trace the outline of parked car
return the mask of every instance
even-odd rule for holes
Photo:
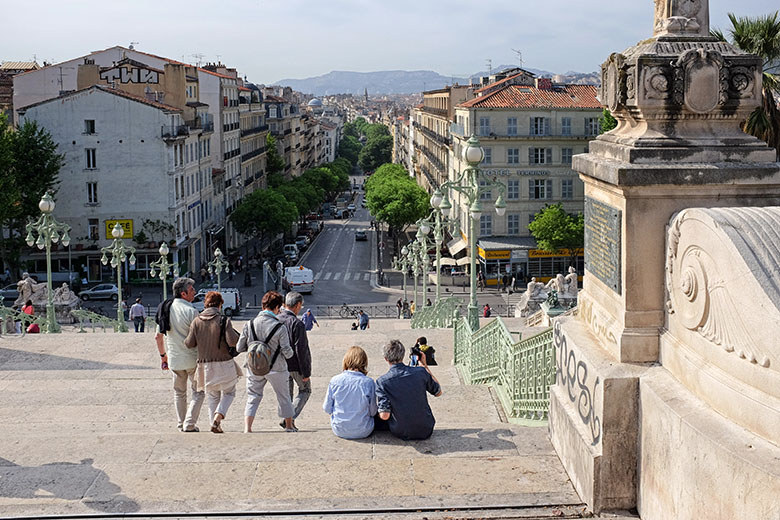
[[[235,288],[223,288],[219,291],[222,296],[224,301],[222,308],[222,312],[227,316],[232,316],[240,312],[241,298],[240,291]],[[192,303],[196,310],[203,311],[205,295],[210,291],[216,291],[216,288],[210,288],[208,289],[202,289],[197,293],[192,302]]]
[[[19,296],[18,287],[17,289],[17,284],[12,284],[7,286],[0,290],[0,296],[4,297],[4,302],[9,302],[13,303]]]
[[[116,302],[118,297],[117,295],[118,289],[115,284],[100,284],[98,285],[80,292],[79,296],[82,300],[87,301],[91,299],[109,299]]]
[[[344,208],[338,210],[335,216],[339,219],[346,219],[350,218],[351,214],[350,210],[346,208]]]
[[[347,207],[347,208],[350,212],[354,212],[356,209],[356,208],[355,204],[349,204]]]
[[[367,241],[367,235],[365,231],[363,230],[357,230],[355,234],[355,240],[358,241]]]
[[[308,247],[310,240],[304,235],[298,235],[296,238],[295,242],[297,246],[300,251],[305,251]]]
[[[288,260],[293,263],[297,262],[299,255],[299,250],[297,245],[293,243],[294,244],[288,244],[284,245],[283,253]]]

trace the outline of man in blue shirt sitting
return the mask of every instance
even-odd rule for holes
[[[443,394],[440,385],[429,369],[424,355],[420,355],[420,367],[411,367],[404,364],[405,348],[399,340],[392,340],[383,347],[383,356],[390,365],[388,372],[377,379],[376,385],[379,419],[384,421],[392,434],[404,440],[420,440],[429,438],[433,431],[435,420],[428,403],[426,392],[438,397]],[[377,429],[382,429],[383,425],[377,424]]]

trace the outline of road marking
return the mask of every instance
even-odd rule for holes
[[[339,279],[341,275],[341,272],[336,272],[334,276],[333,275],[333,280],[335,281]]]
[[[314,277],[314,279],[315,281],[320,279],[321,277],[321,272],[318,272]]]
[[[329,280],[331,276],[332,273],[331,272],[327,272],[324,276],[323,279],[325,280]]]
[[[350,278],[350,274],[348,271],[344,276],[344,280],[345,282],[349,280]]]
[[[370,273],[365,273],[364,277],[364,281],[368,281],[370,278]]]

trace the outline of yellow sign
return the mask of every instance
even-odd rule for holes
[[[123,229],[123,235],[119,238],[128,239],[133,237],[133,219],[122,219],[120,220],[105,220],[106,238],[110,240],[114,238],[112,234],[112,230],[118,222]]]
[[[486,251],[481,247],[478,246],[478,253],[480,257],[486,260],[497,260],[510,259],[510,250],[496,250]]]
[[[553,252],[537,249],[531,249],[528,254],[529,258],[557,257],[572,257],[568,249],[563,249],[558,252]],[[578,248],[575,253],[579,256],[584,255],[584,249]]]

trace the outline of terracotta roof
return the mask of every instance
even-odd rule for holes
[[[101,85],[93,85],[83,89],[66,93],[58,97],[45,100],[38,102],[19,108],[20,112],[26,110],[32,107],[38,106],[49,102],[74,96],[74,95],[85,92],[91,89],[98,89],[111,94],[138,102],[163,110],[168,111],[181,112],[181,109],[173,106],[146,99],[145,97],[136,95],[120,90]]]
[[[492,88],[499,87],[524,74],[525,73],[522,72],[509,76],[503,79],[489,84],[474,91],[475,95],[486,91]]]
[[[597,87],[590,85],[555,85],[552,90],[540,89],[535,87],[519,85],[509,85],[485,96],[475,98],[456,106],[463,108],[586,108],[599,109],[603,107],[597,99]]]
[[[198,68],[199,71],[215,76],[222,78],[236,80],[238,79],[235,77],[219,73],[202,68]]]
[[[264,96],[264,102],[286,103],[288,101],[285,99],[277,96],[271,95],[268,95]]]
[[[253,90],[249,88],[244,86],[239,86],[238,89],[239,91],[243,91],[250,92]]]

